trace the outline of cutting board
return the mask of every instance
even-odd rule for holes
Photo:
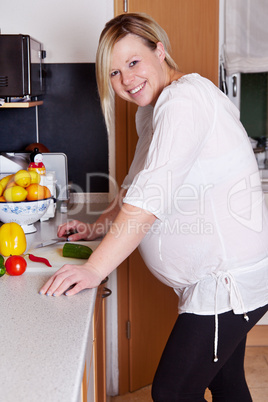
[[[29,257],[26,257],[27,265],[27,273],[34,272],[49,272],[53,273],[66,264],[70,264],[81,265],[88,261],[84,259],[68,258],[62,256],[62,250],[65,243],[56,244],[41,248],[31,248],[25,252],[31,254],[32,254],[38,257],[42,257],[47,259],[53,267],[48,267],[43,263],[34,262],[29,260]],[[85,245],[89,247],[94,251],[97,247],[101,241],[84,241],[82,242],[75,242],[75,244],[80,244]]]

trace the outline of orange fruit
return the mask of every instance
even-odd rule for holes
[[[0,196],[0,202],[6,202],[6,200],[4,196]]]
[[[27,197],[26,197],[28,201],[39,200],[47,198],[46,195],[46,187],[41,185],[37,183],[32,183],[34,184],[30,184],[26,189],[28,193]]]
[[[14,181],[15,181],[17,185],[25,188],[29,186],[31,183],[31,177],[30,173],[26,170],[24,170],[22,169],[17,172],[14,177]]]
[[[51,196],[51,192],[48,187],[44,186],[45,193],[45,197],[43,198],[50,198]]]
[[[44,199],[45,192],[43,186],[37,183],[32,183],[34,184],[30,184],[26,189],[28,193],[27,198],[28,201],[30,201]]]
[[[4,197],[7,202],[14,202],[23,201],[25,200],[28,193],[27,193],[26,189],[20,186],[16,186],[16,185],[6,189],[4,192]]]

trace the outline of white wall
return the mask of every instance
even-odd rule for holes
[[[114,13],[113,0],[9,0],[0,0],[0,28],[2,34],[28,34],[44,44],[44,48],[47,52],[47,57],[44,63],[80,63],[95,62],[95,57],[99,36],[106,22],[113,17]]]
[[[46,51],[46,55],[45,63],[94,63],[99,37],[102,30],[106,22],[114,16],[114,0],[5,0],[0,0],[0,29],[2,34],[27,34],[39,41],[43,43],[43,47]],[[109,137],[109,170],[112,177],[115,177],[115,145],[114,132]]]

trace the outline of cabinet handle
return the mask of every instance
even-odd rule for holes
[[[103,291],[102,297],[103,299],[109,297],[112,293],[113,292],[109,289],[105,287],[104,286]]]
[[[102,281],[100,284],[101,285],[107,282],[109,278],[108,277],[108,276],[103,280]]]
[[[233,75],[232,77],[233,91],[233,97],[236,97],[237,95],[237,75]]]
[[[128,11],[128,0],[123,0],[123,4],[124,6],[123,9],[124,7],[124,12],[127,13]]]
[[[224,65],[222,62],[220,65],[220,73],[221,87],[222,91],[227,95],[228,95],[228,90],[226,80],[226,72],[224,66]]]

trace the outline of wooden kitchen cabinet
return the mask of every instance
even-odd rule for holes
[[[88,345],[87,348],[84,372],[81,391],[81,402],[106,402],[106,348],[105,341],[106,343],[105,330],[105,298],[108,294],[109,290],[102,284],[98,289],[96,298],[93,321],[91,325]]]
[[[177,297],[172,289],[162,284],[156,280],[145,266],[137,250],[118,268],[118,336],[119,358],[119,394],[133,391],[151,383],[164,346],[177,315]],[[123,13],[125,7],[130,12],[144,12],[151,15],[166,31],[170,39],[173,57],[182,72],[187,73],[196,72],[211,80],[214,84],[218,85],[219,23],[219,0],[213,0],[141,0],[115,0],[115,15]],[[137,139],[134,119],[137,107],[116,97],[116,172],[118,185],[122,182],[128,170],[134,155]]]

